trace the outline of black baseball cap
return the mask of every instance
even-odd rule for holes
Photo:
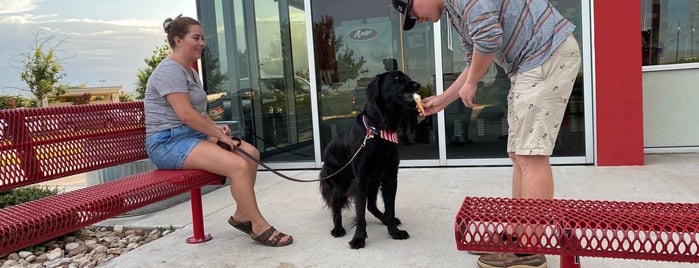
[[[406,31],[411,30],[414,26],[416,22],[417,18],[418,17],[412,16],[409,14],[411,13],[413,6],[413,0],[391,0],[393,1],[393,5],[396,10],[403,14],[405,18],[403,24],[403,30]]]

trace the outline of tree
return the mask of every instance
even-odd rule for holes
[[[38,101],[39,107],[42,107],[45,99],[50,95],[58,96],[65,94],[65,90],[68,86],[60,84],[60,80],[66,75],[60,62],[61,60],[55,57],[54,53],[56,49],[65,39],[50,46],[53,40],[54,36],[43,37],[43,32],[39,31],[34,34],[34,45],[31,52],[25,53],[23,62],[24,70],[21,74],[21,79],[27,83],[28,89],[31,93]],[[48,51],[44,54],[44,49],[48,47]]]
[[[315,51],[319,75],[321,84],[329,85],[333,88],[336,89],[349,80],[358,78],[359,74],[366,73],[367,69],[362,69],[366,61],[363,56],[357,57],[357,52],[344,43],[342,36],[335,36],[334,17],[329,17],[323,16],[321,21],[313,25]]]
[[[205,47],[202,54],[203,73],[205,77],[204,81],[205,81],[204,87],[208,94],[215,93],[224,91],[219,87],[228,79],[226,75],[221,73],[220,68],[219,59],[213,55],[208,47]]]
[[[120,102],[128,102],[133,101],[133,99],[130,95],[126,94],[120,94],[119,97]]]
[[[146,68],[139,69],[137,73],[138,79],[136,86],[136,91],[138,94],[137,99],[144,99],[145,97],[146,87],[148,79],[152,73],[159,63],[167,57],[170,53],[170,49],[168,44],[166,40],[165,40],[164,44],[158,47],[153,51],[153,55],[148,58],[144,59],[145,63],[148,64]]]
[[[337,70],[338,78],[338,84],[335,86],[338,87],[345,82],[349,80],[356,79],[360,73],[363,74],[368,72],[368,70],[362,69],[366,61],[363,56],[357,58],[357,52],[348,46],[344,44],[342,38],[338,38],[336,42],[336,46],[335,50],[337,57],[336,61],[338,66]]]
[[[72,104],[74,105],[78,105],[89,104],[92,100],[92,95],[89,93],[84,93],[83,95],[79,97],[75,97]]]
[[[0,95],[0,109],[12,109],[22,107],[36,107],[37,104],[36,99],[23,97],[23,96],[16,95],[18,96]]]

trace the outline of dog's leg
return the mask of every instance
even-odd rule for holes
[[[381,212],[378,208],[377,204],[379,188],[382,186],[376,185],[371,185],[369,188],[368,197],[367,210],[371,213],[385,225],[391,224],[386,220],[388,219],[385,214]],[[401,221],[397,218],[393,218],[396,225],[401,225]]]
[[[355,203],[356,218],[355,219],[355,233],[352,239],[349,243],[352,249],[359,249],[365,247],[365,241],[368,236],[366,229],[366,222],[365,215],[367,200],[367,189],[368,185],[366,175],[363,173],[359,179],[359,184],[356,190]]]
[[[393,239],[400,239],[400,240],[409,238],[408,232],[403,230],[398,229],[397,226],[401,221],[395,217],[395,201],[397,189],[397,166],[394,172],[389,173],[391,174],[386,174],[386,176],[383,180],[382,187],[382,195],[384,202],[385,206],[384,219],[385,219],[384,224],[386,224],[389,233]]]
[[[332,206],[331,204],[333,227],[330,234],[334,237],[341,237],[345,235],[346,231],[342,224],[342,210],[347,202],[347,198],[340,194],[335,194],[333,197]]]
[[[332,219],[334,227],[331,231],[331,235],[334,237],[341,237],[345,235],[346,231],[342,224],[342,209],[347,206],[348,198],[343,194],[345,190],[342,186],[333,181],[321,181],[321,192],[324,199],[326,203],[332,212]],[[321,174],[325,174],[324,170]]]

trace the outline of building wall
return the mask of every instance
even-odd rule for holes
[[[644,141],[646,152],[653,151],[666,152],[689,151],[696,151],[699,146],[699,110],[697,106],[699,102],[699,92],[697,88],[697,77],[699,77],[699,67],[678,69],[645,71],[643,75],[644,117]]]
[[[640,165],[644,164],[643,119],[643,95],[641,54],[640,21],[640,2],[636,0],[622,0],[618,1],[596,0],[593,4],[593,24],[594,38],[593,43],[595,59],[594,68],[596,140],[596,164],[600,166],[633,165]]]

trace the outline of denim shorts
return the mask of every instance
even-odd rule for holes
[[[180,169],[184,161],[193,148],[201,141],[207,139],[207,135],[199,132],[187,126],[184,125],[151,134],[146,137],[146,147],[148,155],[155,166],[161,169]]]

